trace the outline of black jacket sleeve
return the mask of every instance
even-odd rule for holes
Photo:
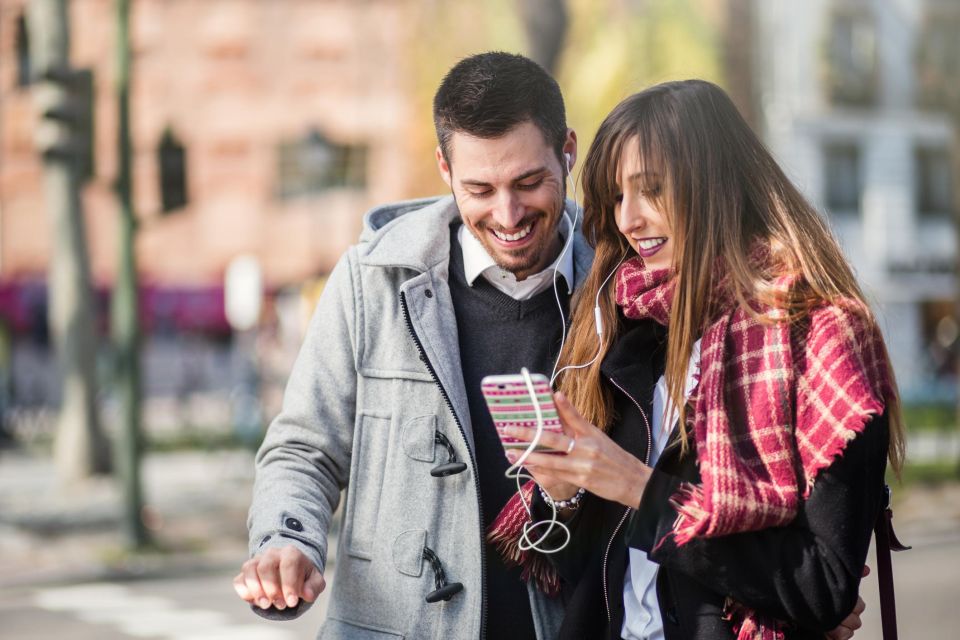
[[[874,523],[882,504],[889,428],[886,415],[873,418],[829,467],[821,471],[808,499],[803,503],[796,519],[788,526],[711,538],[697,538],[678,548],[670,534],[677,514],[668,500],[681,483],[678,477],[655,471],[627,531],[627,544],[642,550],[663,567],[681,572],[718,592],[765,613],[813,630],[832,631],[854,608]]]
[[[602,501],[587,493],[582,499],[579,507],[569,519],[561,521],[571,534],[570,542],[559,551],[546,556],[556,569],[563,580],[570,584],[576,584],[581,578],[601,542],[601,532],[598,527],[580,526],[584,522],[601,522],[598,511],[604,507]],[[531,506],[534,522],[548,521],[552,514],[551,509],[535,489]],[[566,535],[556,526],[551,533],[542,539],[538,545],[548,549],[559,547],[566,541]]]

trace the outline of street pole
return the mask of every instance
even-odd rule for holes
[[[142,448],[141,423],[141,380],[140,376],[138,299],[135,245],[136,222],[132,203],[132,178],[129,86],[130,81],[129,0],[115,0],[117,57],[116,86],[118,105],[118,174],[116,186],[120,210],[120,239],[118,268],[112,302],[112,318],[111,327],[116,359],[115,383],[120,405],[120,428],[117,451],[117,464],[123,488],[123,525],[127,546],[132,549],[140,549],[148,546],[149,538],[142,516],[143,504],[140,467]]]
[[[85,86],[82,73],[69,69],[69,14],[66,0],[31,0],[28,10],[28,25],[37,83],[32,91],[43,117],[37,129],[37,143],[43,158],[44,199],[51,221],[52,240],[48,283],[49,324],[63,379],[61,404],[54,446],[54,461],[62,481],[73,481],[90,475],[110,471],[110,457],[108,444],[100,428],[97,401],[96,354],[97,348],[89,262],[83,213],[80,199],[82,158],[87,154],[88,135],[84,123],[89,120],[89,100],[85,106],[81,88]]]

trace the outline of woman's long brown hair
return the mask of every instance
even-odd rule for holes
[[[876,325],[859,285],[825,221],[792,184],[721,88],[702,80],[662,83],[625,99],[603,121],[587,155],[582,174],[584,201],[584,234],[596,251],[593,266],[577,297],[569,337],[560,355],[560,367],[589,362],[598,352],[593,303],[604,280],[620,260],[627,245],[616,224],[614,209],[619,190],[617,183],[622,153],[628,142],[636,138],[644,171],[661,177],[656,204],[669,222],[674,249],[673,265],[678,274],[668,334],[665,376],[668,392],[675,406],[683,407],[683,393],[692,347],[719,309],[714,309],[717,272],[715,265],[721,264],[736,302],[748,309],[748,299],[787,310],[791,322],[801,321],[809,309],[821,303],[855,300],[870,323]],[[590,422],[606,430],[614,419],[612,397],[600,378],[600,363],[622,328],[612,282],[599,294],[599,306],[604,328],[599,356],[590,367],[563,371],[559,387]],[[895,378],[885,351],[894,397],[885,399],[890,428],[889,455],[892,467],[899,472],[904,456],[903,426]],[[805,287],[786,298],[775,292],[774,279],[782,273],[800,274]],[[750,252],[758,243],[767,248],[777,267],[775,274],[750,262]],[[681,429],[685,448],[688,435]]]

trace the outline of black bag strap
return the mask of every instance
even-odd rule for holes
[[[893,529],[892,521],[893,513],[890,505],[891,491],[889,486],[885,484],[883,502],[874,528],[876,540],[876,553],[881,612],[882,636],[884,640],[897,640],[897,631],[894,587],[892,571],[891,551],[902,551],[912,548],[902,544],[898,539]]]

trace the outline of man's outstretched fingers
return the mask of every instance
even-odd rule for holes
[[[255,599],[248,588],[245,581],[244,573],[241,571],[233,580],[233,586],[238,596],[243,600],[251,604]]]
[[[306,573],[312,565],[299,551],[292,547],[286,547],[281,552],[279,569],[280,581],[282,593],[278,598],[285,606],[294,607],[301,596]],[[284,608],[277,604],[278,608]]]
[[[257,568],[260,558],[255,557],[243,563],[241,574],[237,577],[242,580],[247,593],[246,601],[266,609],[269,605],[269,601],[266,597],[263,587],[260,582]]]
[[[306,601],[311,603],[315,601],[318,596],[322,593],[326,585],[322,573],[316,567],[311,564],[308,571],[302,590],[302,598]]]
[[[263,591],[263,597],[258,601],[258,605],[266,610],[272,604],[284,609],[279,604],[283,602],[280,584],[280,576],[279,571],[280,555],[277,549],[268,549],[260,558],[256,566],[256,573]]]

